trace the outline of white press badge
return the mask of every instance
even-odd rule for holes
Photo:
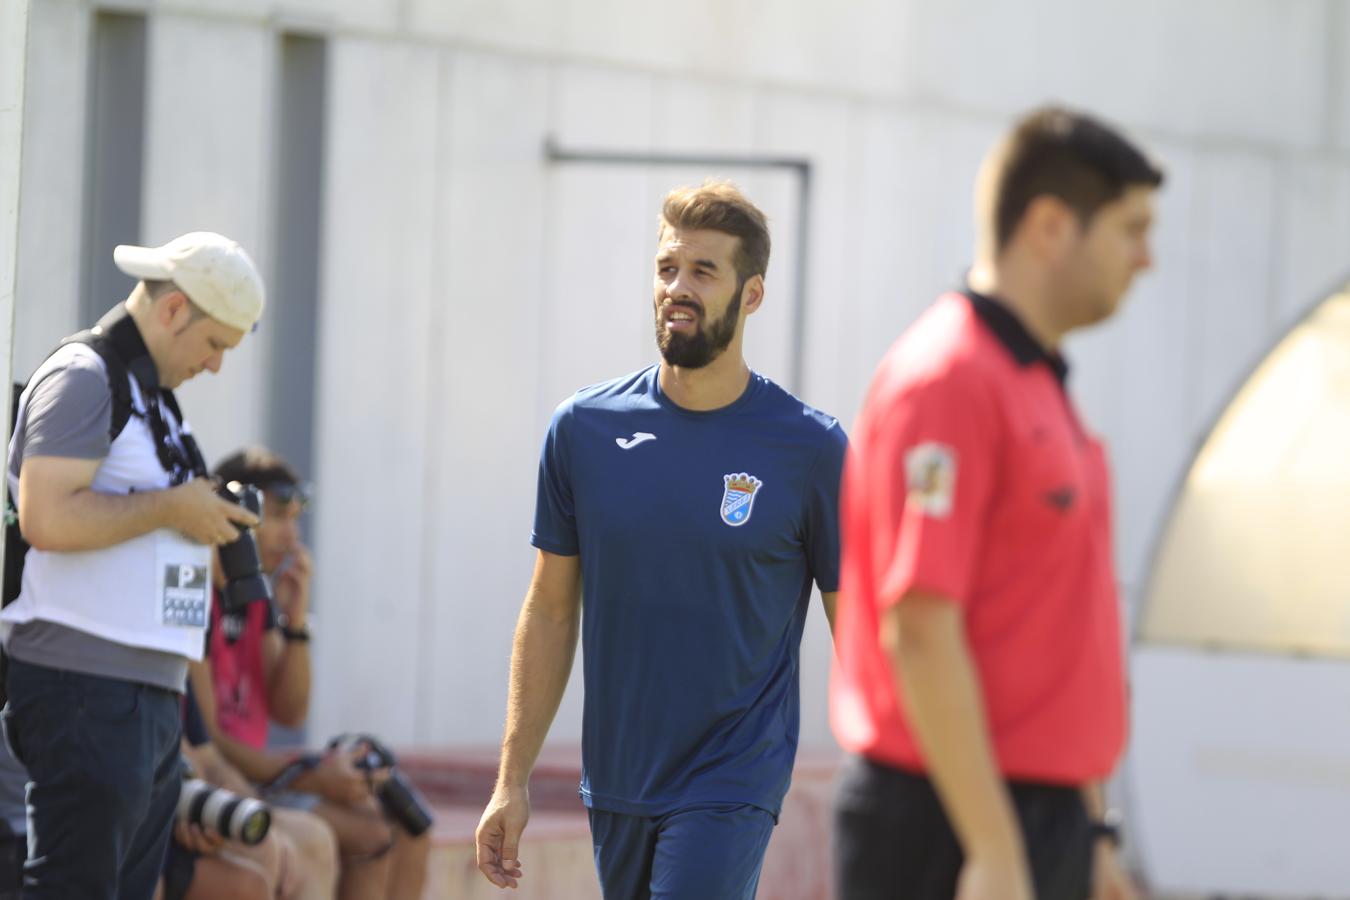
[[[210,548],[187,541],[175,534],[162,532],[158,535],[157,550],[157,599],[162,625],[192,628],[205,628],[208,621],[210,590]]]

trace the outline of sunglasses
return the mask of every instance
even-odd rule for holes
[[[313,498],[313,489],[310,483],[293,484],[286,482],[279,482],[260,486],[267,497],[284,506],[296,502],[303,509],[307,507]]]

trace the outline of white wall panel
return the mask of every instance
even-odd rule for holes
[[[1109,117],[1192,136],[1224,135],[1244,140],[1308,146],[1322,137],[1328,86],[1322,73],[1328,51],[1326,5],[1316,0],[1207,0],[1182,3],[1154,0],[1085,4],[1067,0],[1042,0],[1032,8],[989,0],[959,0],[916,5],[916,24],[905,47],[916,93],[957,105],[1015,111],[1052,98],[1088,106]]]
[[[647,167],[583,163],[553,164],[549,170],[545,269],[537,297],[541,330],[539,415],[545,423],[558,403],[580,387],[622,375],[656,361],[652,305],[652,264],[656,216]],[[554,70],[550,127],[561,145],[572,149],[646,152],[651,149],[652,81],[651,76],[620,74],[596,68],[565,65]]]
[[[844,346],[843,323],[857,305],[851,291],[848,192],[850,106],[842,101],[807,99],[775,90],[764,94],[760,102],[760,125],[756,132],[760,151],[804,157],[811,161],[813,182],[810,231],[811,259],[807,280],[806,352],[803,367],[805,381],[797,391],[806,402],[842,418],[848,392],[840,376],[840,361]]]
[[[1341,839],[1350,827],[1350,766],[1346,763],[1350,736],[1345,717],[1337,713],[1350,703],[1350,667],[1343,661],[1210,653],[1161,647],[1138,649],[1134,659],[1135,752],[1130,764],[1134,798],[1131,830],[1155,891],[1207,896],[1344,897],[1350,881],[1350,864]]]
[[[896,44],[907,23],[911,4],[875,2],[826,5],[805,0],[710,0],[676,6],[649,0],[570,0],[561,30],[561,40],[570,53],[583,58],[689,73],[698,72],[718,77],[856,91],[897,93],[903,70]]]
[[[568,0],[567,14],[562,24],[562,40],[569,51],[578,57],[659,67],[724,73],[737,67],[737,47],[745,38],[746,3],[742,0],[719,3],[697,2],[674,7],[654,0]]]
[[[317,676],[311,731],[319,735],[360,726],[399,742],[413,737],[420,637],[429,590],[423,535],[431,509],[427,488],[431,359],[441,352],[441,336],[427,330],[445,248],[435,243],[438,142],[438,51],[428,48],[348,38],[330,46],[330,107],[320,299],[316,478],[321,497],[314,514],[319,575],[315,588]]]
[[[1143,583],[1155,538],[1173,501],[1173,493],[1201,436],[1196,421],[1187,416],[1187,385],[1194,372],[1190,362],[1193,350],[1187,325],[1195,315],[1191,276],[1194,170],[1191,153],[1181,146],[1151,143],[1168,180],[1156,197],[1156,220],[1152,240],[1154,269],[1138,276],[1122,310],[1108,327],[1119,335],[1118,353],[1109,376],[1115,414],[1106,433],[1115,482],[1117,563],[1119,576],[1132,591]]]
[[[9,375],[13,367],[14,332],[20,217],[20,202],[23,178],[24,111],[26,90],[27,58],[31,51],[28,39],[30,11],[28,2],[17,2],[0,8],[0,87],[0,371]],[[6,396],[0,406],[8,411],[10,398]],[[0,497],[7,492],[0,488]]]
[[[217,231],[243,244],[265,276],[270,269],[267,199],[275,43],[269,31],[257,26],[158,14],[149,19],[145,151],[141,242],[155,246],[189,230]],[[261,440],[265,421],[263,400],[267,385],[266,343],[261,337],[267,324],[265,311],[258,333],[246,336],[238,349],[227,353],[220,374],[203,373],[178,392],[210,464],[240,445]],[[269,296],[269,303],[284,302],[284,298]]]
[[[1279,170],[1278,244],[1281,257],[1276,292],[1277,324],[1282,330],[1291,326],[1350,278],[1350,168],[1344,162],[1293,155],[1282,160]]]
[[[14,330],[14,377],[24,381],[60,338],[92,323],[80,323],[81,266],[86,90],[90,17],[85,6],[76,0],[41,0],[30,7],[26,86],[27,102],[24,109],[22,189],[24,197],[18,236],[18,280]]]
[[[152,5],[139,0],[126,0],[125,4],[114,1],[100,4],[106,6],[125,5],[131,7],[151,5],[159,11],[212,20],[230,19],[258,24],[273,23],[284,29],[298,28],[308,31],[374,31],[391,34],[397,31],[403,23],[400,0],[156,0]]]
[[[748,75],[771,82],[895,97],[909,89],[904,48],[911,37],[917,3],[880,0],[834,4],[821,3],[810,0],[747,0],[748,17],[740,34],[741,42],[737,52],[747,59]]]
[[[1277,249],[1274,223],[1276,195],[1275,163],[1266,156],[1237,152],[1203,152],[1195,156],[1193,231],[1191,250],[1191,287],[1194,313],[1187,326],[1194,367],[1188,416],[1196,428],[1204,428],[1212,422],[1273,341],[1273,289]]]
[[[1327,11],[1327,33],[1328,45],[1325,77],[1327,82],[1328,114],[1324,123],[1325,128],[1324,137],[1327,143],[1341,151],[1350,150],[1350,91],[1346,90],[1346,80],[1350,73],[1350,5],[1343,2],[1330,2]]]
[[[548,71],[543,65],[523,65],[508,57],[454,53],[443,70],[439,118],[444,124],[437,178],[436,278],[427,328],[438,345],[431,364],[426,498],[428,573],[415,737],[420,741],[493,744],[501,738],[512,634],[536,553],[529,545],[539,451],[546,420],[538,414],[540,313],[544,304],[547,172],[541,148],[547,121]],[[576,741],[580,732],[579,689],[560,712],[551,738]]]
[[[854,199],[848,225],[848,239],[854,248],[850,263],[856,270],[857,314],[846,324],[846,348],[839,363],[847,378],[844,417],[851,423],[879,361],[901,333],[943,292],[960,288],[974,249],[973,182],[977,165],[997,135],[988,123],[938,114],[897,115],[893,108],[864,107],[859,114],[858,136],[851,149],[854,155],[850,192]]]
[[[406,0],[405,5],[408,28],[420,34],[490,45],[495,48],[528,50],[538,52],[552,51],[558,47],[565,19],[570,13],[569,4],[564,1],[541,3],[536,0],[460,0],[450,3],[439,0]]]

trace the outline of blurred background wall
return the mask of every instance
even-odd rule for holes
[[[197,379],[180,393],[210,460],[257,440],[278,448],[315,479],[318,499],[308,524],[317,557],[314,737],[360,726],[402,745],[493,744],[500,736],[511,633],[534,553],[528,545],[539,443],[552,408],[573,389],[653,362],[649,272],[659,200],[668,188],[712,175],[734,178],[770,213],[775,240],[765,308],[750,321],[750,364],[784,384],[792,380],[794,333],[802,335],[799,395],[850,424],[883,350],[939,291],[958,285],[972,250],[971,183],[980,156],[1020,110],[1051,99],[1085,107],[1127,128],[1168,170],[1155,240],[1156,270],[1140,280],[1121,316],[1070,345],[1073,392],[1115,456],[1119,575],[1132,613],[1146,590],[1150,557],[1190,458],[1238,385],[1281,335],[1350,273],[1350,11],[1345,0],[1023,0],[691,1],[676,5],[639,0],[31,0],[13,370],[23,379],[56,342],[122,298],[131,284],[110,265],[115,242],[159,243],[189,229],[215,229],[241,241],[261,264],[272,293],[262,329],[228,357],[221,375]],[[812,193],[801,209],[793,171],[752,167],[557,163],[545,157],[546,139],[572,151],[791,157],[810,164]],[[823,619],[813,611],[802,662],[804,746],[831,747],[825,712],[829,646]],[[581,687],[575,678],[549,738],[564,745],[579,740]],[[796,230],[805,215],[808,246],[804,317],[794,318]]]

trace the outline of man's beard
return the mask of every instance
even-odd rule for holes
[[[704,327],[701,323],[693,335],[672,333],[666,326],[659,306],[656,312],[656,336],[658,347],[663,358],[669,365],[682,368],[697,369],[705,367],[718,357],[729,345],[735,335],[742,299],[743,281],[738,281],[735,296],[721,317]],[[690,305],[677,302],[671,305],[693,310]]]

